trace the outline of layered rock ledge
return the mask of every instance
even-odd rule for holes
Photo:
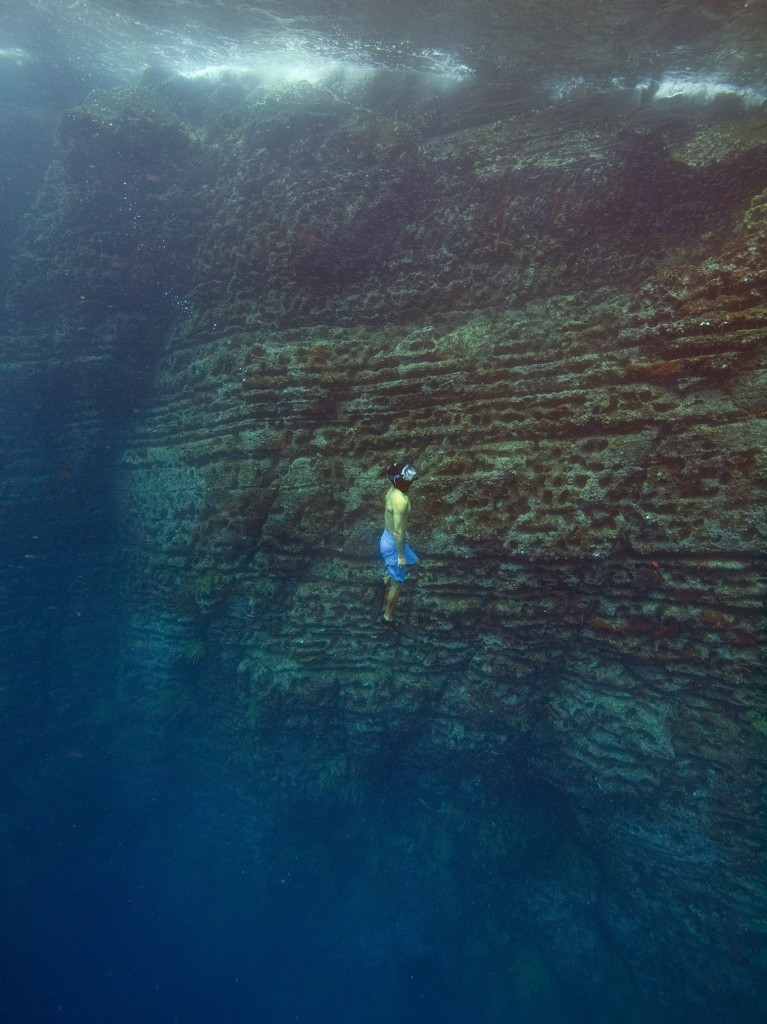
[[[394,763],[429,794],[456,785],[492,817],[520,781],[560,793],[590,866],[583,915],[616,944],[641,989],[645,966],[663,957],[669,974],[652,984],[671,1014],[679,1013],[679,979],[699,978],[698,1019],[719,1022],[732,1007],[755,1021],[765,965],[763,862],[765,826],[764,593],[767,529],[765,494],[767,157],[762,112],[651,106],[626,113],[598,100],[467,127],[446,100],[404,105],[301,87],[252,105],[226,85],[211,93],[174,82],[94,97],[60,125],[61,146],[16,262],[10,307],[27,332],[13,372],[43,395],[65,380],[60,457],[48,466],[28,452],[17,479],[67,473],[64,486],[116,487],[120,520],[123,636],[119,693],[154,736],[202,709],[217,744],[245,780],[268,771],[276,790],[331,779],[352,798]],[[418,641],[387,633],[368,616],[383,496],[381,468],[401,454],[418,463],[411,540],[423,561],[400,606]],[[557,891],[528,898],[563,971],[578,975],[571,933],[547,931]],[[37,300],[43,287],[54,299],[55,318]],[[93,461],[107,459],[109,474],[88,472]],[[5,499],[18,501],[26,486],[17,480]]]

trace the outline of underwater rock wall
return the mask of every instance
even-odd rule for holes
[[[653,993],[678,1013],[679,979],[699,978],[699,1020],[721,1021],[724,1008],[755,1015],[765,893],[756,883],[764,855],[764,648],[765,490],[767,158],[763,124],[741,111],[649,108],[622,115],[597,102],[467,127],[445,99],[396,108],[320,89],[296,88],[251,105],[229,85],[215,90],[175,82],[93,97],[61,122],[61,148],[16,262],[11,306],[28,327],[28,370],[52,382],[72,362],[80,369],[71,416],[92,407],[90,435],[66,422],[88,459],[111,468],[98,493],[117,488],[123,577],[120,694],[153,736],[200,712],[237,772],[270,772],[275,790],[325,780],[353,793],[394,764],[439,795],[445,767],[493,811],[503,804],[502,778],[550,787],[562,793],[600,878],[589,900],[590,928],[608,935],[641,988],[644,963],[665,959],[669,973]],[[381,468],[400,454],[418,463],[410,541],[423,558],[399,608],[419,640],[389,634],[369,620],[383,497]],[[546,931],[558,895],[554,886],[530,907],[563,972],[579,970],[571,932]],[[42,288],[55,297],[55,318],[37,300]],[[76,464],[65,470],[82,490],[90,485]]]

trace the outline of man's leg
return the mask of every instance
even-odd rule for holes
[[[399,596],[401,585],[393,579],[389,580],[389,588],[386,595],[383,613],[384,620],[388,622],[392,620],[394,612]]]

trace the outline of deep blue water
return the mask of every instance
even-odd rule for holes
[[[559,890],[559,922],[580,943],[582,929],[599,931],[592,909],[597,869],[574,843],[566,807],[551,793],[513,774],[497,779],[493,768],[476,781],[484,800],[498,809],[505,831],[484,841],[475,828],[475,791],[467,790],[460,766],[445,766],[443,795],[421,787],[419,777],[391,760],[366,770],[364,791],[348,800],[328,791],[278,790],[270,774],[231,763],[207,741],[210,723],[204,709],[161,735],[147,734],[113,691],[119,653],[109,612],[111,566],[98,561],[114,542],[108,531],[99,538],[82,538],[54,567],[44,558],[16,562],[28,583],[18,599],[47,628],[50,646],[37,639],[31,672],[24,649],[5,659],[4,672],[27,676],[30,693],[6,707],[0,795],[3,810],[0,855],[0,1004],[6,1021],[208,1021],[323,1024],[493,1021],[510,1019],[531,1024],[624,1020],[625,1007],[642,1008],[630,980],[604,941],[596,959],[585,948],[583,977],[563,976],[547,958],[547,922],[531,918],[527,899]],[[588,972],[595,961],[613,973],[610,990],[601,991]],[[567,891],[562,884],[574,856],[583,858],[582,878]],[[67,669],[66,636],[78,646],[79,660]],[[273,739],[275,763],[285,756],[279,731]]]
[[[583,854],[558,797],[520,778],[502,797],[509,830],[501,849],[479,844],[470,826],[472,793],[447,808],[419,789],[416,778],[371,768],[363,794],[348,802],[270,790],[268,780],[231,767],[205,739],[205,710],[181,729],[153,737],[136,730],[125,707],[112,699],[120,654],[117,617],[109,619],[116,528],[109,487],[109,425],[97,457],[84,469],[77,491],[62,471],[55,489],[9,513],[2,542],[3,686],[15,692],[6,708],[0,782],[0,1019],[11,1022],[289,1024],[512,1024],[590,1024],[660,1020],[657,1008],[644,1006],[627,968],[617,962],[591,903],[600,868]],[[411,16],[402,4],[402,29],[375,4],[352,8],[276,9],[242,21],[235,5],[156,4],[152,19],[136,4],[68,2],[55,5],[38,2],[7,4],[0,21],[0,75],[4,135],[0,257],[7,282],[14,243],[50,161],[56,116],[96,87],[131,82],[150,62],[187,66],[240,61],[265,39],[264,81],[284,80],[308,67],[314,76],[339,63],[395,62],[451,80],[467,75],[489,28],[473,33],[467,7],[451,3],[446,19]],[[689,33],[682,18],[677,41],[659,62],[669,81],[686,71],[692,88],[729,84],[761,98],[764,82],[723,45],[696,48],[701,24],[692,13]],[[71,396],[33,393],[0,410],[6,427],[24,431],[38,466],[56,473],[59,441],[71,427]],[[547,924],[529,917],[535,891],[555,889],[582,855],[581,890],[562,893],[560,926],[584,944],[582,977],[548,959]],[[559,53],[530,89],[536,97],[566,92],[579,67],[575,52],[563,68]],[[657,69],[639,59],[615,88],[632,88]],[[706,26],[727,14],[711,3]],[[601,84],[620,69],[602,67]],[[23,121],[25,143],[13,142]]]
[[[232,784],[225,768],[171,749],[165,764],[142,778],[129,739],[116,751],[121,731],[110,726],[101,736],[62,729],[29,747],[4,787],[4,810],[9,820],[2,849],[3,906],[1,987],[5,1019],[23,1021],[225,1021],[410,1022],[494,1020],[493,1006],[516,1020],[538,1024],[599,1019],[587,977],[580,992],[546,974],[525,982],[511,972],[520,951],[541,940],[511,915],[504,925],[518,930],[501,941],[489,932],[499,889],[498,875],[481,875],[457,832],[457,847],[426,870],[416,838],[440,827],[438,807],[428,808],[389,779],[351,808],[328,803],[269,799],[261,786],[245,794]],[[500,883],[510,888],[548,883],[547,851],[557,847],[560,809],[535,793],[525,811],[536,854],[521,852]],[[473,949],[469,937],[487,926],[486,949]],[[420,814],[421,831],[409,827]],[[499,989],[489,1000],[485,985]]]

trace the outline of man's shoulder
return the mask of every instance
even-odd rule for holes
[[[407,494],[395,486],[391,486],[386,497],[386,507],[390,509],[400,511],[407,510],[410,506],[410,499]]]

